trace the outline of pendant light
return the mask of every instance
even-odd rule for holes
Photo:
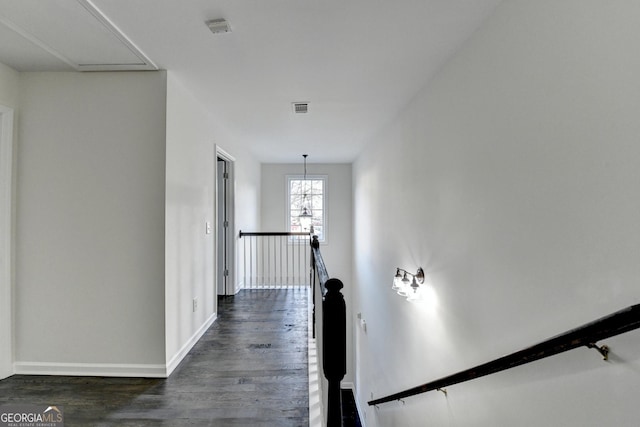
[[[307,192],[307,176],[306,160],[308,155],[303,153],[304,163],[304,190],[302,204],[300,212],[298,216],[302,230],[303,231],[311,231],[312,211]]]

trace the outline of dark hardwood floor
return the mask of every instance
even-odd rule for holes
[[[37,404],[63,406],[66,426],[245,426],[249,427],[308,426],[307,289],[282,289],[241,291],[236,297],[225,297],[219,301],[219,318],[205,334],[168,379],[38,376],[15,375],[0,382],[0,404]]]

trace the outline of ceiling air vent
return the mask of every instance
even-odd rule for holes
[[[308,103],[304,103],[296,102],[297,103],[293,103],[293,107],[294,113],[299,114],[303,114],[308,113]]]
[[[229,33],[231,32],[231,28],[228,22],[224,19],[214,19],[206,22],[208,27],[213,34],[218,34]]]

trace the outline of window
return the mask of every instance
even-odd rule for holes
[[[302,176],[287,176],[288,197],[287,218],[289,231],[294,232],[305,232],[309,229],[303,229],[300,219],[300,215],[305,207],[311,211],[311,222],[314,234],[318,236],[318,240],[322,242],[325,241],[326,224],[326,185],[327,177],[315,175],[311,176],[307,175],[306,181]]]

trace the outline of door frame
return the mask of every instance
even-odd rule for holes
[[[218,173],[218,157],[227,163],[228,181],[227,195],[226,196],[227,216],[229,223],[228,229],[227,254],[227,262],[229,273],[227,280],[227,287],[225,295],[233,295],[237,292],[236,285],[236,238],[235,215],[235,158],[226,151],[216,144],[216,150],[215,167],[215,190],[216,194],[215,201],[215,259],[215,295],[218,295],[219,281],[218,269],[221,268],[218,264],[219,241],[221,233],[219,222],[220,207],[218,201],[218,190],[219,186]]]
[[[13,306],[13,279],[12,268],[13,264],[12,249],[12,238],[13,232],[12,223],[13,201],[13,148],[14,144],[13,137],[14,112],[12,108],[0,104],[0,379],[5,378],[15,373],[14,365]]]

